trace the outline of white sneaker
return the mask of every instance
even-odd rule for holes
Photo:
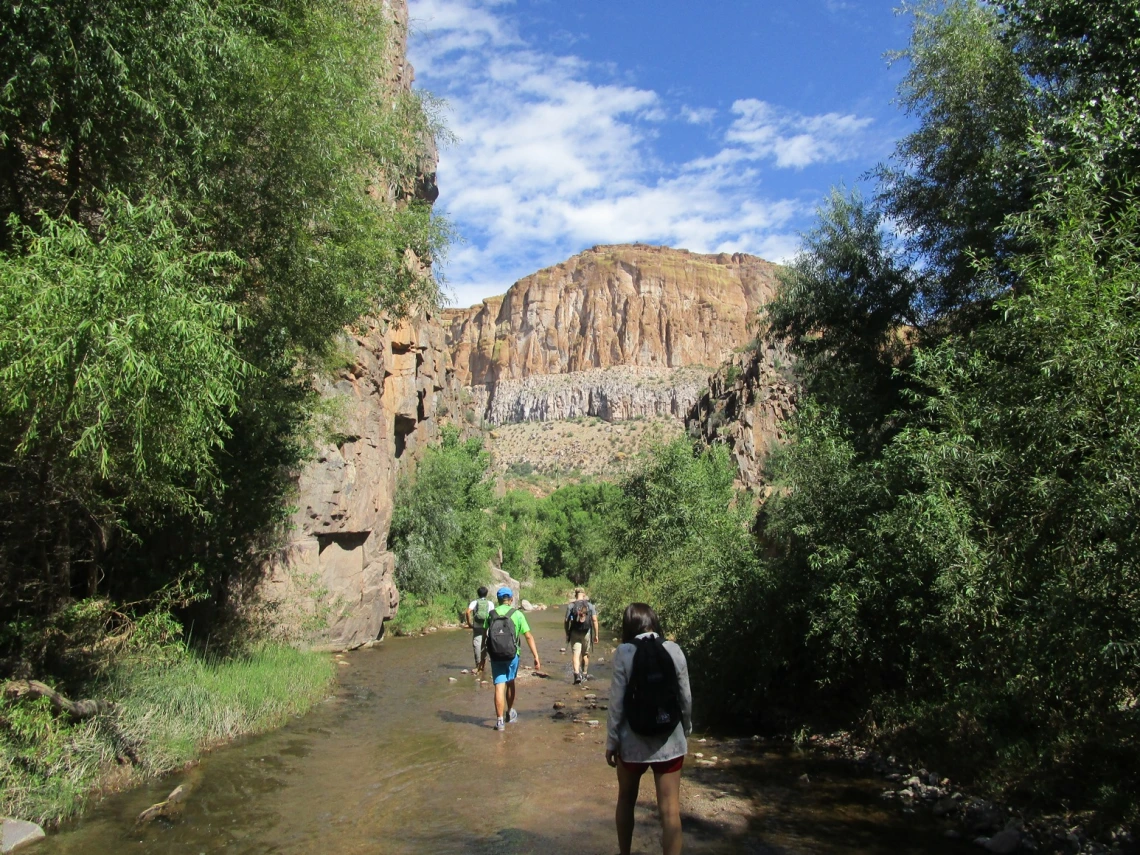
[[[505,730],[505,725],[503,717],[498,717],[496,723],[495,728],[497,731],[501,731]]]
[[[512,708],[509,713],[508,723],[513,723],[517,722],[518,718],[518,714],[516,710]]]

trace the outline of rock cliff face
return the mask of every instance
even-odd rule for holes
[[[395,325],[384,319],[367,319],[360,334],[346,335],[347,364],[332,375],[313,379],[333,414],[329,441],[323,442],[298,477],[298,506],[288,544],[270,567],[263,591],[280,605],[284,621],[299,624],[316,617],[318,643],[331,648],[355,648],[377,639],[399,605],[399,595],[394,583],[394,558],[387,541],[398,472],[437,439],[442,418],[460,408],[461,389],[451,365],[443,329],[436,318],[424,313]],[[406,60],[407,0],[383,0],[392,23],[387,46],[392,72],[387,84],[395,91],[409,89],[415,74]],[[430,146],[413,186],[379,186],[393,200],[415,196],[431,203],[436,198],[434,146]]]
[[[269,597],[321,618],[317,642],[335,648],[358,647],[380,637],[384,621],[394,616],[400,599],[394,583],[394,557],[387,544],[396,481],[402,468],[438,439],[440,426],[459,405],[461,391],[450,365],[442,330],[430,316],[424,315],[391,327],[380,320],[369,321],[367,333],[350,338],[351,363],[331,377],[316,380],[322,395],[331,402],[334,439],[320,444],[298,478],[298,504],[288,545],[273,566],[268,582]]]
[[[690,411],[686,419],[686,428],[691,436],[703,438],[708,443],[728,444],[737,463],[739,482],[760,493],[765,492],[764,466],[773,447],[786,439],[785,422],[796,411],[797,387],[791,369],[791,360],[782,348],[761,343],[756,350],[735,354],[708,380],[707,389]]]
[[[526,419],[563,419],[585,414],[608,418],[670,414],[682,417],[697,397],[691,374],[679,374],[675,385],[659,382],[678,369],[717,365],[750,338],[749,325],[758,307],[774,293],[776,265],[744,254],[700,255],[683,250],[643,245],[597,246],[515,283],[506,294],[469,309],[444,311],[450,350],[458,381],[475,391],[489,421],[498,424]],[[638,386],[637,371],[653,381]]]

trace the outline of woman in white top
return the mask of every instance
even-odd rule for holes
[[[660,818],[663,832],[662,847],[664,855],[680,855],[682,843],[679,795],[681,770],[687,749],[686,735],[692,732],[691,715],[692,701],[686,661],[682,650],[672,641],[665,641],[663,646],[673,660],[678,680],[681,720],[671,732],[658,736],[647,736],[633,732],[624,713],[625,696],[636,649],[634,639],[662,635],[659,619],[649,604],[633,603],[623,612],[622,641],[611,660],[612,676],[608,717],[606,760],[611,767],[616,767],[619,787],[615,818],[621,855],[630,855],[634,823],[634,814],[641,778],[647,769],[653,769]]]

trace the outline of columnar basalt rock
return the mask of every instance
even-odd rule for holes
[[[591,397],[598,404],[583,415],[603,415],[605,402],[624,396],[622,375],[578,374],[620,367],[666,372],[697,366],[716,366],[750,339],[750,326],[760,305],[774,294],[776,265],[745,254],[701,255],[685,250],[639,245],[598,246],[516,282],[505,294],[468,309],[443,312],[456,377],[485,400],[487,418],[496,423],[520,419],[523,413],[549,411],[552,418],[566,418],[559,413],[579,410]],[[631,404],[635,411],[647,415],[675,409],[679,419],[688,407],[687,375],[679,375],[677,392]],[[567,376],[556,399],[547,404],[536,401],[530,377]]]

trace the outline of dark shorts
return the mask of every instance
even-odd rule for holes
[[[639,763],[627,762],[619,758],[619,761],[623,767],[639,776],[644,774],[650,767],[656,775],[665,774],[681,771],[684,760],[684,754],[675,758],[651,763]]]

